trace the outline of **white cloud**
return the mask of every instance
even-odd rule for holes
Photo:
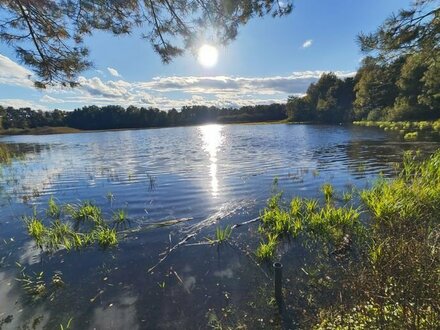
[[[48,110],[45,106],[29,100],[19,99],[0,99],[0,105],[4,107],[25,108],[30,108],[34,110]]]
[[[312,46],[313,42],[313,40],[311,39],[306,40],[302,45],[302,48],[308,48]]]
[[[32,72],[3,55],[0,54],[0,84],[11,85],[15,85],[28,87],[32,87],[33,83],[30,79]]]
[[[55,98],[48,95],[44,95],[44,96],[40,98],[40,102],[49,103],[64,103],[64,100],[63,100],[59,98]]]
[[[25,96],[21,99],[0,99],[0,105],[23,107],[30,106],[37,109],[54,108],[62,103],[64,109],[71,109],[79,106],[118,104],[126,107],[130,105],[152,107],[167,110],[173,108],[180,108],[185,105],[209,105],[224,107],[237,107],[247,105],[263,104],[286,101],[288,95],[303,95],[311,83],[316,82],[322,74],[329,71],[300,71],[281,76],[255,77],[221,76],[208,76],[204,77],[190,76],[179,76],[155,77],[147,81],[105,80],[97,75],[89,78],[80,76],[77,80],[81,85],[73,89],[56,87],[48,87],[38,100],[31,101]],[[35,92],[32,82],[28,77],[31,72],[4,56],[0,55],[0,84],[12,84],[27,87]],[[353,76],[354,72],[335,71],[335,75],[341,77]],[[28,98],[35,98],[35,94],[33,93]]]
[[[107,69],[111,75],[117,77],[121,77],[121,76],[117,70],[113,68],[109,67],[107,67]]]

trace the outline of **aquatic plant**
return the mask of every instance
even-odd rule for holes
[[[61,213],[61,209],[57,204],[54,199],[52,195],[48,201],[48,207],[47,212],[46,212],[48,216],[54,219],[58,219],[60,217]]]
[[[323,329],[380,328],[405,329],[432,329],[440,327],[440,223],[440,150],[423,162],[417,161],[417,154],[405,154],[401,170],[397,177],[391,180],[379,178],[373,187],[361,192],[358,209],[350,205],[337,206],[337,201],[321,205],[305,206],[311,201],[297,198],[292,200],[290,210],[280,199],[273,199],[263,212],[259,231],[264,239],[255,252],[259,258],[274,258],[277,243],[284,239],[286,231],[279,235],[280,227],[276,222],[299,221],[298,230],[287,236],[295,238],[307,249],[313,261],[313,266],[304,271],[304,278],[298,277],[293,282],[302,282],[308,290],[290,293],[292,297],[307,292],[304,300],[310,304],[303,309],[311,311],[306,318],[307,328]],[[331,304],[326,303],[328,297],[339,297]],[[360,221],[360,213],[365,213],[365,219]]]
[[[0,164],[3,163],[10,163],[12,156],[9,150],[5,145],[1,144],[0,145]]]
[[[276,253],[277,243],[278,238],[276,234],[271,234],[269,233],[266,238],[268,240],[265,242],[260,242],[260,244],[257,249],[256,254],[257,258],[261,260],[272,260],[274,257]]]
[[[106,198],[111,205],[115,199],[115,197],[113,193],[112,192],[108,192],[106,195]]]
[[[67,250],[78,249],[88,246],[95,243],[103,247],[109,247],[118,244],[116,228],[111,229],[108,222],[103,219],[101,209],[87,201],[80,204],[67,204],[64,208],[70,217],[61,218],[61,209],[51,197],[46,214],[49,217],[55,219],[51,221],[47,218],[48,225],[44,225],[43,221],[38,218],[35,209],[32,217],[24,217],[24,221],[29,235],[41,249],[48,251],[55,251],[63,248]],[[118,210],[114,215],[113,220],[113,224],[117,226],[128,221],[124,210]]]
[[[328,183],[326,183],[321,187],[321,191],[323,192],[325,199],[327,203],[331,201],[333,198],[334,194],[334,190],[332,185]]]
[[[98,227],[93,233],[99,245],[104,248],[114,246],[118,244],[117,234],[115,229],[111,229],[106,227]]]
[[[416,140],[418,136],[418,132],[409,132],[405,134],[404,137],[405,140]]]
[[[35,241],[37,245],[41,247],[44,243],[44,241],[45,235],[47,231],[44,225],[41,220],[37,218],[35,209],[34,212],[33,216],[29,217],[24,217],[24,222],[25,222],[28,233]]]
[[[60,330],[65,330],[70,329],[73,318],[71,318],[67,321],[66,325],[60,324]]]
[[[219,227],[216,228],[216,234],[215,236],[216,242],[220,244],[226,242],[230,237],[232,233],[232,229],[231,226],[227,226],[227,227],[223,229]]]
[[[128,221],[127,214],[125,210],[123,209],[119,209],[113,213],[113,221],[117,224],[122,224],[127,221]]]
[[[66,209],[67,213],[70,214],[73,219],[77,221],[91,221],[98,224],[102,223],[103,219],[102,218],[102,212],[100,208],[89,201],[86,201],[81,204],[67,204]]]

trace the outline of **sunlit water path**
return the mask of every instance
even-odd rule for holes
[[[400,161],[404,151],[418,149],[428,156],[440,145],[433,142],[403,142],[398,138],[374,128],[277,124],[273,125],[211,125],[192,127],[43,136],[20,136],[0,138],[0,142],[25,155],[2,168],[0,191],[0,321],[5,328],[16,328],[20,326],[57,328],[71,319],[75,329],[206,328],[212,315],[220,315],[223,307],[245,311],[250,318],[244,320],[254,328],[264,328],[277,322],[272,310],[260,310],[257,304],[250,303],[264,294],[267,269],[260,268],[245,253],[253,251],[259,239],[254,226],[241,227],[233,233],[234,247],[187,246],[176,250],[150,274],[146,271],[158,262],[161,253],[190,233],[195,233],[194,242],[200,242],[214,234],[215,228],[242,222],[256,217],[270,195],[274,177],[287,198],[295,195],[316,197],[323,183],[332,183],[338,192],[367,186],[381,173],[391,177],[395,172],[395,163]],[[43,212],[51,195],[61,204],[90,200],[102,207],[105,216],[110,217],[115,209],[125,209],[134,229],[140,229],[126,236],[115,249],[105,250],[93,247],[82,251],[58,252],[52,255],[41,255],[27,236],[21,217],[32,212]],[[65,285],[62,289],[49,288],[47,297],[34,301],[27,296],[16,279],[18,270],[17,261],[30,272],[44,272],[44,277],[49,278],[56,272],[61,272]],[[190,217],[192,220],[171,227],[143,230],[149,223]]]

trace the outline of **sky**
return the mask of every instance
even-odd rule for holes
[[[238,37],[227,46],[212,45],[218,49],[218,63],[211,67],[202,66],[197,55],[190,52],[176,59],[170,64],[163,64],[148,42],[135,33],[129,36],[115,37],[108,33],[96,33],[86,40],[94,67],[79,76],[80,86],[73,89],[52,87],[45,90],[36,90],[28,77],[32,72],[17,62],[14,52],[7,45],[0,43],[0,105],[47,110],[57,109],[70,110],[87,105],[100,105],[115,104],[127,107],[131,105],[158,108],[162,110],[179,109],[185,105],[213,105],[223,107],[238,107],[246,105],[265,104],[277,102],[284,103],[289,95],[303,95],[309,84],[316,81],[322,73],[331,71],[342,77],[352,76],[358,68],[363,56],[355,39],[359,32],[372,32],[391,14],[410,5],[411,0],[295,0],[293,12],[288,16],[280,18],[255,18],[240,29]]]

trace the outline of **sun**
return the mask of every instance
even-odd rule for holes
[[[217,64],[218,56],[218,51],[216,47],[206,44],[199,48],[198,55],[198,60],[201,65],[207,68],[211,68]]]

